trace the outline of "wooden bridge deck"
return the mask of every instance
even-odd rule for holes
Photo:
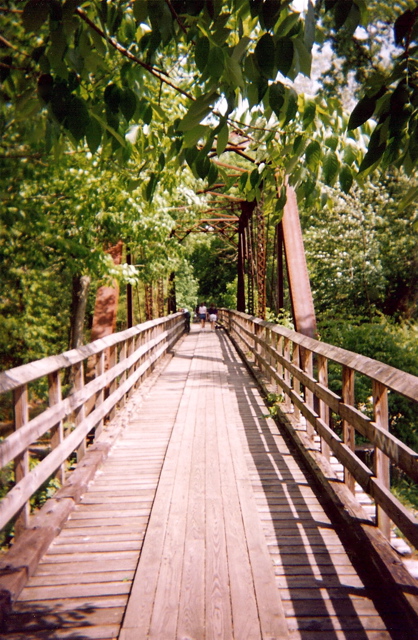
[[[403,627],[403,616],[380,599],[380,585],[360,577],[315,491],[315,487],[279,429],[271,419],[255,384],[222,332],[192,328],[192,332],[176,346],[175,354],[143,400],[134,395],[125,409],[126,424],[111,453],[63,529],[50,548],[14,606],[7,639],[106,639],[135,640],[206,639],[377,640],[411,638]]]

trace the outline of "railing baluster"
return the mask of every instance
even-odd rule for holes
[[[112,345],[108,351],[108,370],[112,369],[117,363],[117,345]],[[109,385],[109,397],[116,390],[117,386],[117,381],[115,378]],[[116,407],[114,406],[109,413],[109,419],[113,419],[116,413]]]
[[[354,373],[353,369],[343,365],[342,372],[342,399],[345,404],[354,406],[355,402]],[[343,439],[345,444],[353,451],[355,450],[355,429],[350,423],[343,419]],[[355,491],[355,480],[351,473],[346,469],[344,469],[344,482],[353,494]]]
[[[325,387],[328,387],[328,362],[326,358],[321,355],[317,355],[318,371],[318,379],[319,383]],[[324,401],[320,399],[319,402],[319,414],[322,421],[328,426],[330,422],[329,419],[329,409],[327,405]],[[329,461],[330,457],[330,449],[328,445],[322,437],[321,439],[321,452]]]
[[[97,356],[95,368],[95,378],[99,378],[103,374],[105,370],[105,352],[101,351]],[[105,391],[103,387],[96,395],[95,404],[95,408],[97,408],[103,403],[105,396]],[[99,437],[102,431],[104,423],[104,419],[102,417],[95,428],[95,440]]]
[[[126,359],[127,355],[127,343],[128,342],[124,341],[121,346],[119,354],[119,362],[122,362]],[[121,375],[119,380],[119,384],[121,384],[126,380],[127,376],[127,374],[125,370]],[[125,396],[121,396],[123,397],[120,399],[119,406],[121,407],[125,406],[125,402],[126,402]]]
[[[74,389],[75,391],[79,391],[83,389],[84,385],[84,365],[83,361],[73,365]],[[85,418],[85,407],[84,402],[81,406],[76,409],[75,414],[75,426],[79,425]],[[84,456],[86,452],[86,437],[80,444],[77,449],[77,462],[79,462]]]
[[[28,407],[28,390],[26,384],[16,388],[13,393],[14,399],[14,416],[15,430],[17,430],[26,424],[29,418]],[[26,450],[14,459],[14,472],[16,484],[26,476],[29,472],[29,452]],[[29,502],[26,502],[25,506],[21,509],[16,518],[15,523],[15,537],[18,538],[29,525],[30,509]]]
[[[290,340],[285,337],[283,347],[283,355],[286,360],[290,363]],[[286,384],[290,387],[291,381],[290,371],[285,367],[284,370],[284,380]],[[292,405],[290,397],[285,393],[285,402],[284,402],[286,410],[290,411]]]
[[[296,367],[300,368],[300,348],[297,343],[293,343],[292,360],[292,364]],[[299,379],[294,376],[293,379],[293,390],[299,398],[301,394],[301,387]],[[300,410],[298,406],[294,404],[294,417],[296,422],[299,423],[300,421]]]
[[[60,370],[48,374],[49,394],[49,406],[53,406],[59,404],[62,400]],[[55,426],[50,429],[51,437],[50,441],[52,450],[59,446],[63,440],[64,436],[63,431],[63,423],[61,419]],[[56,477],[62,485],[65,479],[65,466],[61,464],[56,473]]]
[[[382,384],[373,379],[373,390],[374,420],[377,426],[388,431],[389,427],[388,394],[387,388]],[[374,472],[379,481],[383,484],[385,488],[390,489],[390,460],[379,448],[375,446],[374,455]],[[376,511],[376,515],[377,525],[387,539],[390,539],[391,526],[391,522],[387,514],[383,511],[381,507],[377,506]]]
[[[303,347],[301,351],[302,358],[302,368],[305,373],[311,377],[313,377],[313,356],[312,351]],[[314,395],[312,391],[305,386],[304,392],[304,396],[306,405],[313,411],[314,409]],[[308,437],[313,440],[315,431],[311,423],[307,419],[306,424],[306,429]]]

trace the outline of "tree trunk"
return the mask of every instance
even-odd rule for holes
[[[91,341],[101,338],[113,333],[116,325],[119,291],[119,286],[115,280],[112,286],[102,286],[97,290],[91,335]],[[121,241],[106,251],[112,256],[113,260],[116,265],[121,263],[123,242]]]
[[[72,296],[70,324],[69,349],[74,349],[83,345],[84,327],[84,322],[89,289],[91,278],[86,275],[82,276],[74,276],[72,284]]]
[[[177,309],[176,295],[175,272],[171,272],[169,277],[168,294],[168,313],[176,313]]]

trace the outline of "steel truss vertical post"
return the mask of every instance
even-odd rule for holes
[[[158,283],[158,291],[157,295],[158,295],[157,303],[158,309],[158,317],[161,317],[160,318],[165,316],[164,299],[164,280],[163,278],[159,278]]]
[[[145,314],[146,320],[152,320],[153,318],[153,290],[152,283],[145,283],[144,287],[145,291]]]
[[[256,234],[256,249],[257,253],[256,270],[257,294],[257,316],[264,320],[266,313],[266,244],[265,223],[264,214],[261,201],[256,208],[256,219],[257,223]]]

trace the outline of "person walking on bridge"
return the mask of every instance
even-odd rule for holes
[[[204,329],[207,316],[207,308],[205,303],[204,302],[199,304],[198,310],[198,314],[201,324],[202,329]]]
[[[217,315],[218,313],[217,309],[214,304],[211,304],[211,305],[208,310],[208,317],[211,325],[211,329],[214,330],[215,328],[215,324],[217,320]]]

